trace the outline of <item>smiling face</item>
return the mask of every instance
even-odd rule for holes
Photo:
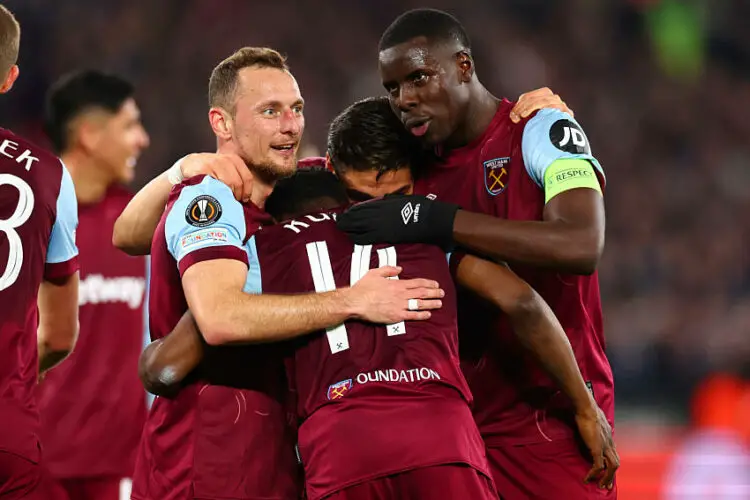
[[[232,139],[236,146],[239,154],[246,162],[276,178],[284,177],[292,174],[296,168],[298,150],[305,124],[303,112],[304,103],[297,82],[288,71],[275,68],[248,67],[239,71],[234,114],[229,120]]]
[[[445,141],[455,133],[464,121],[469,101],[469,88],[466,84],[470,77],[464,64],[469,56],[456,44],[450,41],[444,41],[431,43],[424,37],[418,37],[379,52],[379,69],[382,82],[388,94],[391,106],[402,122],[413,135],[419,137],[429,145],[435,145]]]
[[[111,113],[100,110],[91,113],[99,116],[99,120],[90,120],[98,125],[98,129],[96,145],[91,152],[92,157],[96,158],[101,166],[109,172],[114,182],[127,183],[133,180],[137,161],[142,151],[149,146],[149,137],[142,124],[138,107],[133,98],[128,98],[116,113]]]

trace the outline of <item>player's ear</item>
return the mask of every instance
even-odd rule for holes
[[[474,68],[473,61],[471,57],[467,52],[463,51],[459,51],[456,55],[456,62],[458,66],[459,74],[461,81],[465,83],[470,81],[474,74]]]
[[[330,156],[328,152],[326,152],[325,157],[325,169],[331,172],[338,177],[332,163]]]
[[[0,93],[6,93],[10,90],[18,77],[20,72],[18,65],[13,65],[10,69],[7,76],[6,76],[5,80],[0,88]]]
[[[70,143],[73,144],[77,143],[86,151],[92,151],[96,149],[102,136],[101,135],[102,127],[95,123],[90,114],[80,118],[77,123],[73,122],[72,131],[70,135]]]
[[[213,131],[217,138],[227,141],[231,139],[232,135],[232,117],[224,110],[222,108],[212,107],[209,111],[208,117]]]

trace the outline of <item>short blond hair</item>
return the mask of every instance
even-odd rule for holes
[[[20,39],[20,25],[10,11],[4,6],[0,5],[0,72],[3,76],[7,75],[12,66],[16,64],[18,58]]]
[[[287,71],[289,70],[285,57],[275,50],[267,47],[243,47],[219,63],[212,71],[209,82],[209,107],[221,107],[233,113],[238,77],[240,70],[250,67],[271,68]]]

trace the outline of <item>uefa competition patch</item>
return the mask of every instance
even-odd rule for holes
[[[336,383],[329,386],[327,393],[327,398],[330,400],[334,400],[339,399],[345,395],[352,388],[353,384],[352,379],[347,379]]]
[[[212,242],[221,243],[226,243],[228,240],[228,231],[223,228],[217,228],[215,229],[202,229],[186,235],[180,239],[180,245],[182,249],[186,249],[194,245],[205,244]]]
[[[550,141],[558,149],[573,154],[590,154],[590,147],[583,131],[577,124],[570,120],[564,119],[560,119],[555,122],[550,129],[549,134]]]
[[[483,163],[484,167],[484,174],[485,186],[489,194],[494,196],[503,192],[507,185],[509,178],[508,170],[510,161],[510,157],[503,157],[486,161]]]
[[[219,220],[222,214],[222,209],[220,204],[217,199],[209,195],[200,195],[191,201],[186,210],[185,215],[186,220],[190,225],[198,227],[205,227],[210,225]]]

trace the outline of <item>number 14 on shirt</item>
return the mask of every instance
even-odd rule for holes
[[[309,242],[306,247],[314,284],[316,292],[328,292],[336,289],[332,267],[327,245],[325,241]],[[350,286],[355,285],[370,269],[370,261],[372,250],[372,245],[355,245],[351,261]],[[330,349],[333,354],[349,349],[349,341],[346,326],[342,324],[327,329],[326,333]],[[396,251],[394,247],[389,247],[377,250],[379,263],[377,267],[392,266],[397,266]],[[392,336],[406,334],[404,321],[392,324],[386,325],[387,335]],[[389,279],[399,279],[395,276]]]

